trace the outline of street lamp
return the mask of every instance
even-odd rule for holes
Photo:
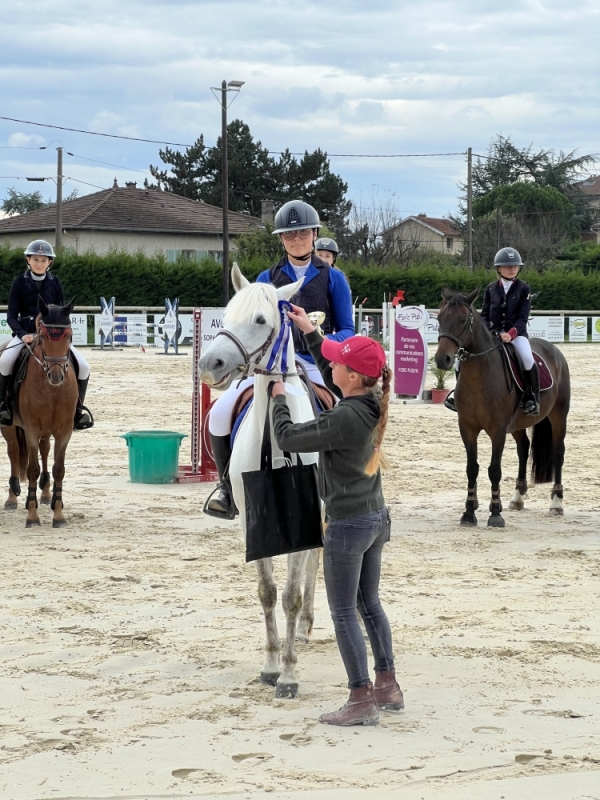
[[[223,306],[227,305],[229,298],[229,239],[228,216],[228,155],[227,132],[227,109],[233,102],[245,82],[241,81],[223,81],[220,87],[210,87],[213,94],[222,107],[222,181],[223,247],[222,280],[222,302]],[[231,102],[228,103],[227,93],[234,93]]]

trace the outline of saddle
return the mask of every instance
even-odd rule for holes
[[[237,400],[232,412],[232,430],[230,442],[232,447],[238,430],[250,407],[254,396],[254,386],[250,385],[240,395]],[[337,402],[337,397],[325,386],[309,381],[309,390],[312,394],[318,413],[332,409]],[[300,378],[306,383],[303,375],[301,373]]]
[[[511,374],[515,384],[520,391],[524,392],[524,386],[522,374],[522,368],[512,343],[505,343],[503,344]],[[553,385],[553,377],[545,361],[541,355],[532,350],[533,357],[538,368],[540,388],[540,392],[550,389]]]

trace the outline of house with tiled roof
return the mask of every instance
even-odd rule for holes
[[[113,187],[62,203],[63,246],[79,253],[90,251],[102,254],[114,249],[134,253],[140,251],[150,256],[162,251],[171,262],[182,256],[190,260],[200,260],[203,256],[210,255],[218,260],[222,257],[223,243],[222,209],[156,189],[137,188],[134,182],[120,188],[116,182]],[[12,247],[24,247],[33,239],[42,238],[55,243],[56,209],[55,205],[0,220],[0,245],[8,244]],[[235,240],[239,235],[263,227],[260,219],[236,212],[229,212],[230,249],[235,251]]]
[[[452,221],[446,218],[432,218],[423,213],[413,216],[409,216],[387,230],[385,235],[391,237],[396,244],[399,251],[414,250],[420,248],[427,248],[451,254],[461,253],[463,249],[463,237],[460,231]]]
[[[582,181],[577,182],[574,184],[581,193],[585,196],[587,201],[590,206],[600,211],[600,175],[595,176],[591,176]]]

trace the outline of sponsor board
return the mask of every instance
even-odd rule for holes
[[[527,329],[529,337],[544,339],[551,342],[564,342],[564,317],[560,316],[536,316],[529,319]]]
[[[587,317],[569,317],[569,342],[587,342]]]

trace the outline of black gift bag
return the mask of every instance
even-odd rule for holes
[[[305,465],[298,454],[298,465],[291,465],[290,454],[284,453],[286,466],[274,469],[272,463],[270,425],[270,402],[269,398],[261,451],[261,468],[257,471],[242,473],[245,495],[246,517],[246,562],[315,548],[322,547],[321,507],[317,484],[317,469],[315,464]]]

